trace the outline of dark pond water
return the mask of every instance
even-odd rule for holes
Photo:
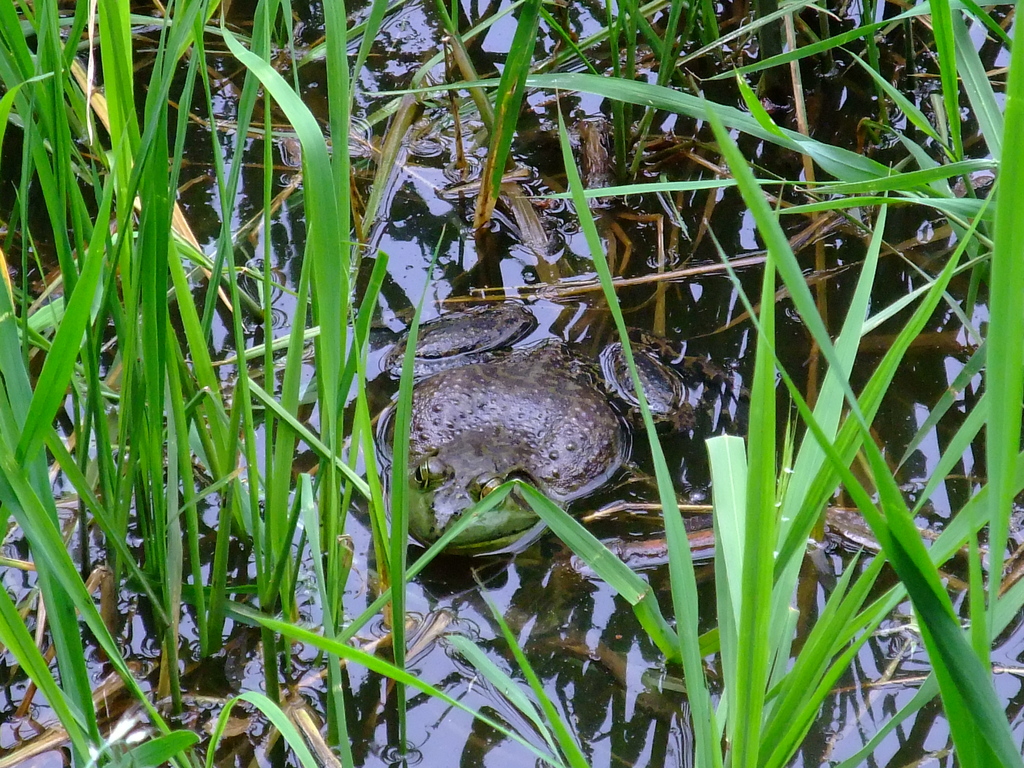
[[[429,625],[447,621],[447,628],[411,658],[410,669],[448,694],[529,734],[531,728],[451,647],[444,634],[461,633],[481,644],[501,668],[515,669],[486,601],[503,613],[594,766],[689,765],[693,756],[687,706],[675,670],[666,670],[627,606],[607,586],[572,569],[566,548],[547,535],[516,556],[438,560],[409,588],[408,609]],[[513,150],[542,236],[529,236],[505,208],[484,237],[472,235],[473,196],[456,194],[455,126],[443,101],[428,102],[390,176],[379,219],[369,230],[367,254],[384,251],[390,260],[373,339],[370,394],[378,409],[391,400],[397,386],[381,369],[381,357],[404,331],[423,292],[427,319],[488,293],[527,301],[540,323],[531,339],[556,338],[600,349],[610,325],[600,292],[586,286],[594,271],[573,210],[567,203],[536,198],[564,189],[555,110],[561,108],[573,132],[608,115],[608,104],[587,95],[530,93]],[[754,338],[733,285],[720,269],[675,280],[633,284],[618,293],[629,324],[664,335],[684,354],[712,360],[736,395],[717,400],[692,431],[666,439],[666,448],[681,497],[696,504],[709,499],[709,474],[703,440],[716,433],[742,432],[743,384],[752,369]],[[737,192],[711,190],[658,198],[616,200],[595,209],[603,239],[624,279],[720,263],[712,234],[730,259],[751,259],[739,276],[752,296],[760,289],[759,238]],[[852,754],[912,696],[929,669],[906,604],[872,637],[826,703],[795,765],[828,765]],[[974,350],[953,312],[940,310],[906,360],[876,423],[877,437],[894,463]],[[359,83],[356,133],[378,147],[387,127],[374,116],[394,98],[376,93],[405,86],[422,63],[437,52],[444,33],[432,3],[410,0],[389,16]],[[409,704],[410,765],[519,765],[534,762],[531,754],[441,702],[414,694]],[[861,119],[879,114],[871,83],[838,53],[833,65],[807,65],[804,75],[814,137],[858,150],[866,139]],[[953,241],[942,219],[922,209],[893,208],[885,236],[894,249],[882,258],[872,306],[884,308],[919,283],[917,269],[935,272]],[[832,330],[838,330],[864,254],[872,213],[861,210],[858,220],[837,218],[804,240],[797,254],[815,284]],[[225,653],[206,663],[184,650],[192,706],[184,722],[197,728],[219,709],[219,696],[262,685],[256,634],[237,626]],[[656,117],[642,172],[647,179],[712,179],[719,160],[706,125],[662,113]],[[354,667],[347,674],[352,749],[360,766],[393,765],[395,722],[387,681]],[[286,288],[296,287],[305,234],[301,193],[287,197],[268,232],[258,231],[237,249],[238,263],[270,268]],[[274,140],[274,168],[263,168],[261,139],[250,140],[244,157],[231,157],[231,127],[214,136],[229,162],[244,162],[237,226],[259,213],[264,175],[270,173],[275,191],[287,188],[299,175],[295,141],[283,125]],[[212,247],[218,225],[208,126],[192,124],[180,203],[203,244]],[[875,765],[905,765],[924,758],[948,766],[948,728],[937,705],[909,720],[876,753]],[[834,531],[807,559],[797,599],[801,634],[807,631],[857,546]],[[821,375],[807,335],[788,302],[778,302],[778,337],[785,363],[802,386],[813,389]],[[912,501],[975,394],[976,380],[953,411],[910,457],[898,475]],[[938,530],[984,478],[978,454],[969,451],[959,471],[936,495],[920,522]],[[347,608],[352,614],[369,602],[374,579],[369,537],[359,510],[349,517],[356,555]],[[242,77],[235,60],[213,54],[210,60],[218,124],[230,126]],[[319,713],[326,710],[325,685],[314,652],[297,648],[287,682]],[[763,176],[800,177],[800,158],[742,136],[739,144]],[[601,537],[643,540],[659,535],[657,515],[620,512],[594,525]],[[470,49],[482,74],[502,59],[514,29],[505,20]],[[299,70],[304,100],[326,125],[326,72],[316,59]],[[154,657],[145,610],[126,597],[134,621],[124,641],[138,662]],[[228,741],[219,765],[240,764],[254,751],[265,761],[262,725]],[[908,79],[893,45],[882,64],[927,113],[930,79]],[[587,499],[587,509],[652,501],[649,489],[636,483]],[[311,46],[323,35],[320,11],[300,4],[297,8],[297,44]],[[865,382],[892,329],[883,326],[865,340],[855,384]],[[1017,731],[1021,731],[1019,677],[1002,673],[995,681]],[[996,648],[994,663],[1019,669],[1023,638],[1015,629]],[[580,37],[596,30],[602,10],[578,3],[566,11]],[[714,583],[705,567],[699,596],[702,629],[714,628]],[[274,298],[275,328],[282,335],[292,320],[291,297],[283,290]],[[378,170],[366,157],[355,157],[358,187],[365,196]],[[705,81],[711,99],[741,105],[733,85]],[[869,149],[883,163],[901,158],[902,151],[882,141]],[[644,574],[667,600],[667,570],[656,566]],[[306,620],[317,623],[316,594],[312,586],[300,602]],[[213,342],[221,357],[231,354],[228,328],[218,327]],[[461,10],[472,24],[497,10],[468,3]],[[812,227],[807,217],[783,219],[791,237]],[[487,148],[469,145],[469,172],[478,171]],[[544,32],[538,42],[538,58],[550,53],[555,41]],[[14,745],[16,733],[0,729],[0,750]],[[1002,62],[1000,50],[985,48],[989,66]],[[712,74],[712,62],[693,64],[696,76]],[[791,126],[793,113],[782,108],[774,119]],[[638,439],[635,458],[643,471],[646,457]],[[372,264],[368,256],[359,274],[363,286]],[[262,263],[266,237],[273,263]],[[724,20],[743,11],[723,6]],[[787,400],[780,391],[781,415],[788,416]],[[962,297],[964,281],[951,289]],[[983,305],[972,320],[984,321]]]

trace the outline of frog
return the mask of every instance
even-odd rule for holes
[[[532,313],[519,303],[507,302],[500,305],[452,312],[423,325],[416,351],[409,442],[409,534],[426,547],[439,539],[471,506],[513,478],[531,484],[563,508],[598,491],[628,466],[632,437],[640,423],[632,381],[618,380],[626,369],[620,343],[606,345],[598,360],[591,360],[560,339],[525,340],[537,325]],[[535,539],[545,527],[515,487],[495,508],[477,518],[448,545],[448,554],[478,555],[520,550]],[[692,425],[692,411],[680,376],[654,351],[639,345],[633,352],[655,418],[677,430]],[[390,467],[394,425],[392,405],[380,421],[378,438],[383,468]],[[384,369],[397,377],[406,348],[402,341],[385,358]],[[480,330],[480,344],[471,343]]]

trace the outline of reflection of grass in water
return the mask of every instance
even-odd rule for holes
[[[263,369],[281,368],[280,387],[265,391],[244,375],[225,398],[208,351],[214,316],[225,312],[236,348],[246,347],[241,313],[253,310],[236,283],[228,202],[214,260],[204,260],[169,190],[177,188],[189,115],[167,108],[200,100],[213,115],[204,51],[190,36],[203,20],[200,5],[181,8],[155,48],[144,104],[135,101],[131,16],[117,3],[100,4],[103,95],[88,86],[86,72],[67,68],[54,7],[42,3],[30,20],[3,5],[1,131],[16,114],[26,149],[10,231],[20,230],[24,275],[33,241],[53,241],[62,311],[34,306],[24,283],[0,291],[0,500],[30,545],[59,674],[52,672],[7,592],[0,593],[0,641],[43,693],[82,765],[102,745],[79,616],[150,718],[152,737],[97,754],[100,761],[185,762],[194,749],[192,736],[169,728],[132,676],[65,547],[48,478],[50,457],[107,541],[115,572],[147,595],[162,645],[159,695],[181,707],[178,649],[183,593],[204,655],[220,649],[228,616],[261,624],[267,699],[246,693],[306,759],[297,728],[316,731],[296,710],[281,711],[278,662],[291,640],[312,644],[328,654],[330,738],[350,765],[339,660],[362,664],[456,706],[463,705],[401,669],[350,647],[351,637],[382,611],[404,613],[402,595],[380,597],[358,618],[344,622],[342,595],[351,558],[342,536],[352,494],[366,498],[385,584],[404,584],[428,559],[406,572],[404,535],[389,543],[364,388],[366,339],[387,262],[380,257],[358,304],[349,279],[363,252],[349,245],[352,224],[347,141],[351,100],[344,24],[333,4],[325,5],[333,155],[308,109],[269,63],[271,24],[258,13],[248,50],[227,31],[222,39],[251,74],[241,92],[234,157],[238,159],[263,88],[288,117],[303,148],[307,239],[294,316],[314,322],[320,437],[308,436],[298,416],[304,323],[294,323],[282,362],[264,348]],[[1019,159],[1010,151],[1003,162],[995,231],[982,202],[953,196],[946,181],[986,165],[964,158],[959,116],[961,83],[994,158],[1002,155],[1004,117],[959,12],[936,0],[931,6],[942,91],[931,119],[872,68],[877,52],[858,63],[928,145],[903,137],[918,170],[891,170],[865,157],[779,128],[748,91],[746,112],[702,101],[674,88],[676,43],[665,45],[641,8],[614,15],[600,38],[626,53],[619,78],[559,73],[535,77],[526,85],[589,91],[612,99],[619,175],[635,160],[626,156],[627,125],[649,129],[653,112],[630,116],[626,103],[713,121],[719,144],[768,245],[766,275],[778,274],[830,367],[812,412],[800,405],[807,433],[777,483],[773,327],[774,280],[766,280],[760,301],[758,361],[752,388],[751,440],[719,439],[712,443],[719,547],[716,562],[719,630],[697,637],[695,584],[681,520],[667,513],[675,626],[662,614],[648,586],[556,507],[524,491],[556,532],[633,605],[643,627],[668,659],[683,663],[701,765],[785,765],[798,750],[823,701],[877,625],[909,594],[935,674],[878,739],[939,692],[962,764],[1020,764],[987,671],[989,647],[1024,602],[1019,583],[998,599],[999,577],[986,590],[974,532],[988,523],[990,573],[1001,574],[1009,511],[1018,483],[1024,287]],[[799,211],[862,208],[889,200],[923,202],[948,215],[962,247],[907,302],[882,310],[869,303],[886,215],[882,207],[843,331],[832,342],[763,191],[719,124],[805,154],[832,177]],[[943,300],[967,323],[984,273],[977,268],[965,310],[944,294],[955,271],[985,262],[990,286],[987,393],[937,462],[936,473],[910,511],[867,428],[905,351]],[[859,575],[849,567],[797,654],[791,651],[796,615],[790,608],[807,539],[839,482],[861,508],[883,550]],[[912,519],[985,424],[989,483],[925,550]],[[537,705],[461,639],[460,650],[537,729],[523,742],[540,760],[581,765],[583,756],[519,656]],[[847,384],[861,335],[883,320],[906,316],[902,330],[858,399]],[[969,641],[939,579],[938,566],[967,542],[970,548]],[[519,49],[517,69],[504,71],[493,133],[506,153],[531,57]],[[296,559],[308,558],[315,568],[324,627],[316,634],[278,616],[295,619]],[[242,606],[228,580],[231,537],[247,543],[256,603]],[[882,24],[869,24],[782,55],[779,66],[879,33]],[[577,179],[569,184],[606,292],[611,284]],[[235,201],[242,163],[225,168],[218,144],[213,148],[219,200]],[[199,546],[206,532],[197,508],[213,502],[220,510],[213,557],[204,569]],[[657,85],[632,79],[639,40],[654,50],[660,65]],[[292,479],[292,457],[301,438],[322,456],[318,474]],[[703,656],[720,650],[724,695],[714,708],[704,680]],[[1012,62],[1005,120],[1011,137],[1021,122],[1018,52]],[[361,70],[387,8],[374,4],[354,66]],[[664,505],[674,509],[675,497],[653,428],[651,447]],[[220,288],[195,307],[193,265],[205,268]],[[870,590],[885,561],[902,582],[878,598]],[[695,21],[676,3],[664,27],[694,32]],[[270,269],[259,276],[256,304],[270,318]],[[65,404],[72,426],[63,439],[52,428],[58,409]],[[386,167],[369,196],[376,207],[393,177]],[[865,488],[848,469],[859,455],[872,485]],[[45,224],[29,208],[38,187],[47,208]],[[85,3],[66,38],[77,41],[85,27]],[[349,424],[343,406],[354,381],[357,393]],[[489,178],[500,180],[506,159],[497,152]],[[364,479],[351,469],[359,451],[370,470]],[[917,8],[883,24],[914,24]],[[595,41],[567,44],[569,60]],[[393,641],[404,649],[404,623],[395,623]],[[142,537],[141,554],[128,548],[129,532]],[[399,497],[391,526],[404,532]],[[996,36],[1004,33],[983,13],[978,19]],[[262,204],[274,207],[268,175]],[[97,118],[105,130],[89,133],[83,126]],[[272,144],[264,143],[264,165],[272,165]]]

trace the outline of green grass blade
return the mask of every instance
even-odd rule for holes
[[[967,389],[971,380],[983,370],[987,356],[987,345],[983,344],[974,353],[961,370],[957,374],[953,381],[931,409],[928,416],[908,444],[897,465],[901,467],[906,463],[912,454],[931,433],[936,425],[949,411],[955,403],[957,398]],[[941,477],[944,473],[935,471],[934,475]],[[976,411],[981,404],[980,400],[975,407]]]
[[[917,500],[914,506],[914,514],[920,512],[930,500],[936,488],[947,479],[979,434],[988,417],[988,395],[984,394],[976,403],[945,448],[924,488],[917,495]]]
[[[333,455],[329,447],[320,439],[310,431],[308,427],[291,414],[280,405],[275,398],[268,393],[254,381],[250,378],[249,383],[251,394],[269,409],[274,411],[276,416],[287,423],[306,444],[326,460],[331,460]],[[361,494],[368,498],[370,494],[366,481],[345,464],[340,457],[334,457],[333,460],[340,472],[346,475],[346,480],[352,483]]]
[[[966,198],[948,198],[905,194],[898,197],[886,197],[878,195],[870,195],[857,197],[841,198],[814,203],[790,206],[783,211],[787,215],[806,215],[811,213],[855,208],[859,209],[882,205],[893,205],[924,206],[956,219],[966,220],[977,217],[985,206],[983,201]]]
[[[954,13],[951,17],[958,70],[967,96],[990,153],[995,157],[1003,157],[1004,137],[1004,118],[991,82],[961,13]],[[987,14],[981,14],[987,18]]]
[[[885,177],[891,174],[889,168],[859,154],[809,139],[798,133],[780,128],[784,138],[765,130],[753,117],[737,108],[710,103],[698,97],[666,87],[640,82],[624,82],[609,78],[577,73],[534,75],[527,79],[527,86],[551,90],[570,90],[588,92],[614,100],[661,109],[700,119],[707,119],[710,112],[714,112],[725,125],[800,153],[809,155],[827,171],[841,181],[859,181]]]
[[[525,717],[529,720],[545,740],[553,754],[557,752],[557,745],[541,714],[516,681],[502,670],[479,646],[464,636],[454,634],[446,638],[448,642],[485,678]]]
[[[916,171],[892,172],[887,178],[851,183],[827,183],[813,188],[816,193],[822,195],[840,195],[844,196],[868,193],[875,195],[890,191],[905,192],[922,191],[926,186],[934,188],[936,182],[958,176],[967,175],[980,171],[993,169],[997,166],[993,160],[983,159],[979,160],[968,160],[940,165],[933,163]]]
[[[747,462],[744,439],[733,436],[719,436],[708,440],[707,445],[713,481],[712,486],[715,513],[714,517],[716,546],[724,554],[726,582],[733,616],[737,618],[741,610],[743,552],[746,536],[745,496],[747,485]]]
[[[378,33],[382,23],[388,11],[392,10],[393,6],[389,6],[387,0],[373,0],[370,7],[370,12],[365,21],[359,48],[352,70],[357,77],[366,63],[373,43],[377,40]],[[347,66],[347,56],[343,55],[337,57],[335,61],[343,66]],[[339,48],[341,52],[345,50],[344,37]],[[344,19],[344,13],[339,14],[340,19]]]
[[[490,149],[483,170],[484,185],[478,198],[474,218],[474,228],[480,228],[489,221],[500,192],[501,181],[505,171],[525,91],[525,82],[530,70],[537,38],[540,0],[528,0],[522,7],[514,36],[510,46],[496,96],[494,123],[491,130]]]
[[[249,691],[229,700],[222,709],[213,730],[207,752],[206,768],[213,768],[215,754],[231,720],[231,714],[235,705],[241,702],[250,704],[263,713],[290,746],[299,762],[305,768],[321,768],[322,763],[314,758],[301,734],[279,705],[262,693],[254,691]]]
[[[603,580],[632,606],[640,622],[651,639],[669,660],[680,661],[680,647],[676,634],[663,616],[652,588],[584,527],[567,513],[529,485],[519,484],[520,492],[534,510],[557,536]]]
[[[298,512],[303,524],[317,581],[321,609],[324,616],[322,623],[324,636],[336,640],[336,628],[340,623],[341,617],[335,615],[335,598],[332,582],[325,572],[323,555],[320,545],[322,526],[314,496],[312,484],[308,473],[300,476],[297,497]],[[350,768],[354,763],[351,747],[347,738],[348,732],[343,683],[340,673],[340,659],[329,652],[327,660],[330,695],[333,700],[328,713],[335,719],[330,728],[331,736],[339,741],[343,767]]]
[[[952,13],[949,0],[930,0],[931,17],[939,68],[943,102],[945,110],[946,128],[949,133],[950,144],[948,150],[953,158],[959,161],[963,156],[962,127],[960,113],[956,49],[953,32]]]
[[[26,419],[16,454],[20,462],[32,458],[42,441],[64,399],[87,324],[91,319],[96,293],[103,271],[105,251],[105,239],[94,237],[85,255],[75,290],[66,304],[64,316],[43,365]],[[109,218],[114,186],[108,182],[97,214],[97,221],[102,222]]]
[[[462,702],[448,695],[424,680],[390,663],[378,656],[366,652],[343,641],[330,640],[309,630],[272,617],[260,614],[241,604],[236,604],[234,608],[236,617],[265,627],[289,639],[310,645],[337,656],[349,662],[358,664],[372,672],[385,676],[399,683],[423,692],[454,708],[464,711],[530,751],[536,757],[546,763],[561,768],[558,761],[495,720],[473,709]]]
[[[507,643],[512,652],[518,668],[526,678],[545,715],[563,755],[568,759],[568,764],[574,768],[588,768],[588,763],[572,734],[548,696],[541,681],[533,669],[507,623],[496,606],[490,604],[491,613],[498,624]]]
[[[592,214],[583,194],[583,186],[575,162],[562,115],[559,110],[559,128],[561,148],[574,205],[619,336],[623,343],[623,353],[632,378],[648,437],[666,529],[673,605],[694,726],[697,762],[702,765],[716,766],[721,764],[721,755],[717,745],[716,727],[702,662],[695,607],[698,603],[693,560],[685,527],[678,509],[673,483],[633,359],[626,324],[616,297],[612,278]]]
[[[199,742],[199,735],[191,731],[179,730],[151,739],[131,748],[124,757],[135,768],[156,768],[171,762],[176,756],[181,756],[187,759],[188,751]]]
[[[986,485],[979,493],[972,497],[931,546],[929,554],[937,565],[945,561],[961,548],[969,535],[979,529],[984,521],[981,512],[988,503],[989,489]],[[921,708],[939,692],[938,681],[934,675],[930,675],[919,689],[911,701],[890,719],[883,723],[864,747],[836,768],[851,768],[862,763],[901,723]],[[1016,621],[1024,604],[1024,581],[1020,581],[999,599],[995,613],[995,635],[1001,633],[1012,622]],[[887,616],[905,596],[905,590],[897,586],[867,610],[881,616]],[[1024,453],[1017,458],[1014,469],[1014,483],[1015,493],[1024,490]]]
[[[718,436],[706,441],[712,479],[715,540],[716,599],[723,674],[727,687],[719,706],[718,714],[721,721],[728,723],[733,719],[729,711],[735,706],[735,696],[731,694],[736,676],[739,640],[737,626],[742,609],[743,593],[743,551],[746,540],[746,511],[747,465],[744,439],[733,436]]]
[[[1024,195],[1024,155],[1009,146],[1002,157],[996,205],[995,240],[991,263],[989,310],[990,314],[987,342],[989,349],[985,383],[990,409],[986,433],[986,455],[991,493],[989,516],[989,637],[994,638],[993,628],[994,614],[1008,534],[1008,525],[1014,498],[1012,467],[1020,445],[1021,402],[1024,391],[1024,355],[1020,342],[1024,335],[1024,315],[1020,310],[1021,297],[1024,293],[1024,220],[1019,216]],[[1010,137],[1024,134],[1024,46],[1014,45],[1007,82],[1006,111],[1006,132]]]
[[[949,148],[944,146],[942,140],[935,129],[921,110],[899,90],[892,85],[888,80],[880,75],[876,69],[870,66],[861,58],[854,53],[847,52],[875,82],[876,86],[882,90],[904,114],[915,127],[949,152]],[[949,158],[953,159],[951,153]]]

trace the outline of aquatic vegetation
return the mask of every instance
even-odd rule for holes
[[[297,762],[385,763],[455,751],[430,740],[450,710],[463,710],[462,760],[484,762],[490,740],[552,766],[672,757],[701,766],[782,766],[806,759],[853,765],[890,755],[889,735],[933,706],[957,765],[1020,765],[1020,719],[993,678],[1024,601],[1016,558],[1024,381],[1022,168],[1009,138],[1022,122],[1023,52],[1010,49],[1007,11],[937,0],[904,9],[830,9],[799,1],[741,23],[703,2],[571,8],[524,0],[486,10],[375,1],[363,9],[260,1],[253,16],[208,2],[179,2],[157,12],[102,0],[96,5],[0,4],[0,471],[0,511],[8,532],[0,570],[0,647],[12,717],[45,706],[43,721],[77,765],[220,762],[243,716],[285,738]],[[638,575],[577,518],[516,479],[490,491],[461,522],[409,564],[407,488],[414,343],[408,343],[394,405],[393,483],[381,482],[373,421],[390,396],[377,378],[379,350],[401,330],[416,340],[421,316],[454,299],[516,293],[548,313],[538,333],[586,341],[602,331],[617,334],[639,393],[628,333],[636,313],[661,335],[721,339],[750,408],[743,436],[698,423],[688,447],[658,434],[642,396],[643,458],[654,477],[669,563]],[[900,631],[919,640],[927,659],[896,714],[839,749],[820,747],[823,708],[900,609],[915,615]],[[447,543],[513,493],[520,494],[594,576],[555,566],[489,578],[485,566],[437,566]],[[637,700],[651,692],[625,659],[671,675],[682,671],[685,700],[658,700],[665,733],[692,733],[692,753],[614,732],[622,743],[606,747],[597,733],[620,699],[559,684],[559,666],[602,667]],[[903,377],[919,375],[913,351],[940,332],[959,347],[935,365],[957,364],[931,402],[896,411]],[[697,460],[706,437],[717,543],[712,567],[695,566],[679,501],[704,502]],[[839,556],[821,549],[823,519],[838,504],[856,508],[873,551]],[[609,117],[608,174],[578,171],[579,123]],[[472,572],[469,597],[431,594],[432,570]],[[234,671],[207,730],[201,720],[217,663]],[[4,733],[15,760],[54,744]],[[758,59],[754,35],[780,33],[787,50]],[[552,628],[553,651],[533,631],[572,613],[586,624]],[[810,577],[800,569],[834,555],[836,572]],[[435,647],[447,666],[435,677],[421,665]],[[440,606],[429,621],[407,627],[406,615]],[[889,430],[900,417],[911,426],[901,442]],[[866,112],[834,123],[826,116],[856,107]],[[540,602],[579,593],[571,608]],[[611,318],[592,319],[602,293]],[[278,735],[246,748],[274,751]],[[621,661],[608,646],[626,636]],[[609,711],[581,715],[596,700]],[[714,595],[698,582],[713,572]]]

